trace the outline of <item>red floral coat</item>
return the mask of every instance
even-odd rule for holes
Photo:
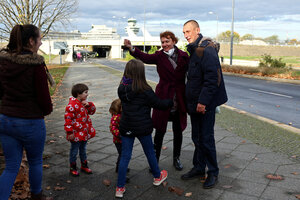
[[[110,132],[112,133],[113,137],[113,142],[115,143],[119,143],[123,142],[121,140],[121,136],[119,130],[119,126],[121,115],[122,114],[115,114],[117,115],[113,115],[111,119],[110,126]]]
[[[79,100],[73,97],[71,97],[70,96],[68,105],[66,106],[65,113],[65,125],[64,125],[67,135],[72,134],[74,134],[74,142],[85,141],[89,140],[89,139],[94,137],[96,133],[94,128],[93,128],[91,119],[90,119],[89,115],[93,115],[95,113],[96,109],[95,105],[91,102],[89,102],[89,105],[85,107]]]

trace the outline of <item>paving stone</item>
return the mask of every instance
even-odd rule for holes
[[[252,160],[254,161],[251,161],[249,165],[245,168],[253,171],[256,171],[266,173],[275,173],[278,167],[278,165],[263,163],[257,162],[256,160]]]
[[[259,198],[254,196],[251,196],[243,194],[236,193],[228,191],[225,191],[221,196],[219,199],[220,200],[259,200]]]
[[[290,189],[278,188],[279,187],[268,186],[265,190],[261,196],[262,199],[279,200],[296,200],[298,199],[294,196],[297,194],[299,194],[299,192],[294,191]]]
[[[264,184],[251,182],[238,179],[235,179],[232,184],[233,186],[231,191],[235,192],[236,193],[241,193],[247,195],[255,196],[259,198],[264,191],[267,186]]]

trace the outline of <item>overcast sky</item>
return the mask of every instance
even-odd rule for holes
[[[161,32],[167,30],[173,31],[179,38],[183,38],[182,29],[182,24],[189,19],[196,19],[200,25],[201,33],[206,36],[215,37],[217,32],[217,15],[218,17],[218,33],[231,29],[232,9],[232,0],[194,0],[192,1],[184,0],[98,0],[79,0],[79,10],[74,16],[72,29],[76,29],[82,32],[86,32],[91,29],[92,24],[118,28],[118,33],[125,35],[124,28],[127,24],[127,20],[122,17],[137,19],[139,28],[144,25],[144,12],[146,28],[153,36],[157,36]],[[237,32],[242,36],[247,33],[253,34],[257,37],[267,37],[273,35],[278,35],[281,40],[297,38],[295,39],[300,40],[300,0],[235,0],[234,15],[234,31]],[[209,14],[210,11],[217,14]]]

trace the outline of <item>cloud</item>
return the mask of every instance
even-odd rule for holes
[[[218,15],[219,23],[219,32],[230,30],[232,14],[232,1],[228,0],[226,1],[222,0],[198,1],[166,0],[132,0],[128,1],[120,0],[79,0],[79,8],[78,13],[74,14],[77,29],[83,32],[87,32],[90,28],[92,24],[104,24],[108,26],[119,26],[120,33],[124,33],[124,28],[127,22],[122,17],[132,17],[137,19],[139,26],[143,25],[144,17],[146,15],[146,24],[150,33],[155,34],[160,32],[159,30],[171,29],[180,32],[182,23],[190,19],[196,19],[203,28],[202,30],[208,29],[209,34],[216,34],[216,15],[211,15],[207,13],[211,11]],[[299,0],[268,0],[235,0],[234,13],[235,25],[236,31],[251,32],[253,23],[256,27],[262,30],[256,32],[257,34],[266,35],[268,30],[270,30],[269,36],[279,31],[282,38],[287,36],[281,33],[288,31],[288,27],[293,27],[294,35],[300,37],[299,28],[300,14],[299,16],[300,5]],[[116,15],[115,19],[111,18]]]

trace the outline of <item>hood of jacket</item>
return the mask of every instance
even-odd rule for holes
[[[132,84],[127,84],[121,83],[118,89],[118,94],[120,99],[124,102],[128,102],[132,100],[135,95],[135,93],[132,89]]]
[[[28,67],[32,67],[38,65],[40,65],[44,63],[44,57],[32,52],[25,52],[21,54],[10,53],[5,50],[1,50],[0,53],[0,76],[11,77],[16,76],[19,74],[24,72]]]

